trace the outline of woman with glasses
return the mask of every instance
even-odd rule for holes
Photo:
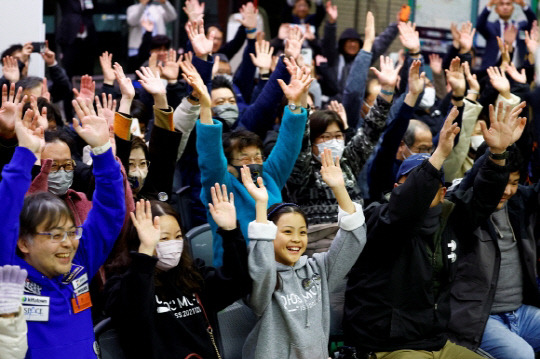
[[[247,359],[271,358],[312,359],[328,359],[328,344],[330,332],[330,323],[331,295],[356,261],[366,242],[366,230],[363,212],[360,205],[353,203],[347,192],[339,162],[332,159],[331,150],[325,149],[321,159],[322,164],[321,173],[323,179],[335,195],[339,205],[339,231],[328,252],[316,254],[310,259],[305,254],[308,238],[308,225],[305,213],[295,203],[284,203],[276,204],[267,209],[268,194],[261,177],[255,186],[246,165],[242,170],[242,180],[256,204],[256,219],[249,224],[250,251],[248,258],[249,271],[252,281],[252,291],[248,303],[258,318],[258,322],[249,335],[244,346],[242,358]]]
[[[216,359],[221,358],[217,332],[217,312],[223,309],[250,292],[250,281],[247,268],[247,248],[241,232],[237,225],[233,194],[227,195],[227,187],[216,184],[211,188],[212,202],[209,206],[214,220],[219,227],[218,233],[222,236],[224,245],[224,262],[221,268],[207,267],[201,259],[193,260],[183,236],[180,217],[168,204],[158,201],[137,201],[136,209],[123,231],[119,244],[122,249],[113,266],[120,274],[109,279],[105,290],[107,299],[107,314],[111,316],[127,358],[148,358],[157,359],[180,358],[195,358]]]
[[[124,222],[125,208],[123,180],[119,164],[115,161],[109,140],[109,129],[105,119],[96,115],[90,103],[85,103],[81,100],[72,102],[79,120],[74,120],[74,129],[92,148],[95,188],[92,207],[84,223],[77,223],[76,216],[61,198],[49,192],[41,192],[24,197],[30,185],[32,165],[41,151],[41,129],[33,130],[31,126],[33,111],[29,110],[25,115],[25,121],[16,120],[19,145],[11,162],[3,169],[3,179],[0,185],[0,216],[6,221],[1,233],[0,250],[0,264],[11,264],[20,266],[28,272],[23,303],[24,312],[28,325],[28,358],[72,358],[95,359],[93,326],[90,309],[92,305],[89,292],[89,283],[109,254]],[[62,170],[69,166],[63,163]]]

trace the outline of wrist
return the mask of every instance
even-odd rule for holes
[[[395,86],[382,86],[381,89],[381,93],[389,96],[394,95]]]
[[[104,79],[103,83],[107,85],[113,86],[114,84],[114,79],[110,80],[112,79]]]
[[[109,139],[110,138],[107,138],[107,142],[99,144],[95,146],[90,144],[92,152],[94,155],[98,155],[102,154],[106,152],[112,147],[110,142]]]
[[[168,104],[166,94],[156,94],[153,96],[154,100],[154,104],[157,108],[161,109],[165,109],[168,108]]]
[[[149,256],[153,256],[155,250],[155,246],[146,246],[142,244],[139,247],[139,253],[148,255]]]
[[[494,159],[499,160],[505,159],[508,157],[508,153],[504,147],[504,149],[496,148],[489,147],[490,156]]]

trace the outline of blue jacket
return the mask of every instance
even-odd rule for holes
[[[211,201],[210,188],[216,183],[225,184],[230,192],[234,193],[237,216],[244,237],[248,240],[248,224],[255,219],[255,202],[244,187],[241,181],[227,171],[228,163],[223,150],[222,141],[222,124],[215,120],[213,125],[202,124],[198,121],[196,126],[197,134],[197,147],[202,186],[201,195],[201,201],[206,206]],[[290,175],[300,151],[304,131],[307,119],[307,112],[304,108],[300,114],[293,114],[286,106],[279,135],[276,145],[268,158],[263,165],[263,179],[269,195],[268,206],[282,202],[281,191]],[[218,227],[207,211],[208,222],[212,228],[214,249],[214,266],[221,266],[223,253],[222,238],[216,232]]]
[[[21,266],[29,272],[23,302],[23,306],[28,325],[28,347],[27,358],[76,358],[81,359],[96,358],[93,347],[94,335],[90,309],[83,309],[75,313],[74,307],[82,304],[83,297],[87,296],[89,282],[107,258],[123,225],[125,214],[125,207],[123,181],[119,165],[115,160],[111,150],[103,154],[93,157],[95,182],[96,186],[93,198],[93,206],[83,226],[83,231],[70,273],[52,278],[47,278],[15,253],[18,234],[18,219],[7,237],[3,236],[1,244],[2,262]],[[2,203],[14,203],[13,208],[4,206],[0,208],[1,218],[18,217],[22,207],[24,196],[30,185],[30,170],[36,158],[28,149],[18,147],[12,160],[3,171],[4,178],[1,185]],[[10,189],[7,193],[4,188]]]

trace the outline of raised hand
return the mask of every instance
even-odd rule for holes
[[[328,16],[328,22],[332,24],[336,23],[338,16],[338,10],[337,5],[332,5],[332,1],[327,1],[326,4],[326,12]]]
[[[208,203],[209,211],[217,225],[221,228],[227,230],[231,230],[236,228],[236,210],[234,204],[234,196],[232,192],[230,193],[230,197],[227,196],[227,188],[225,184],[220,187],[217,182],[211,189],[211,193],[212,203]]]
[[[18,65],[17,59],[11,56],[5,56],[2,60],[3,66],[2,71],[5,78],[11,83],[16,83],[20,78],[20,71]]]
[[[208,38],[205,36],[204,27],[204,20],[189,22],[186,25],[186,30],[196,56],[202,58],[206,59],[206,56],[212,52],[213,45],[213,41],[215,36],[215,31],[210,31]]]
[[[441,74],[443,69],[442,68],[443,59],[438,55],[434,53],[433,53],[429,55],[430,67],[433,73],[437,75]]]
[[[506,44],[500,37],[497,37],[498,46],[501,53],[501,64],[500,66],[503,72],[511,61],[510,54],[510,45]]]
[[[2,87],[2,105],[0,109],[0,136],[6,138],[12,138],[14,134],[16,120],[21,117],[22,110],[24,103],[26,100],[26,96],[22,96],[23,89],[20,86],[15,93],[15,83],[10,84],[9,96],[8,93],[8,88],[5,83]]]
[[[474,36],[476,29],[473,27],[471,22],[467,22],[462,25],[460,32],[459,45],[460,51],[458,51],[462,54],[470,52],[472,48],[473,44]]]
[[[176,82],[178,78],[179,74],[179,64],[182,60],[182,55],[179,56],[177,61],[177,53],[174,49],[170,49],[167,54],[167,59],[163,65],[159,63],[158,67],[161,73],[161,77],[171,82],[172,81]]]
[[[203,20],[204,16],[205,3],[201,3],[200,4],[198,0],[186,0],[183,9],[187,16],[189,21],[196,21]]]
[[[320,173],[324,182],[332,189],[340,187],[345,187],[345,181],[344,183],[343,173],[340,167],[340,158],[336,156],[335,161],[332,157],[332,151],[326,147],[321,155],[321,168]]]
[[[480,85],[477,79],[476,73],[475,75],[471,74],[469,62],[464,62],[462,66],[463,66],[464,74],[467,82],[469,86],[469,89],[475,91],[479,93],[480,89]]]
[[[160,94],[166,94],[166,89],[160,78],[159,73],[155,73],[148,67],[141,67],[141,71],[137,70],[135,71],[138,77],[139,77],[139,81],[145,90],[149,93],[153,95]]]
[[[454,48],[459,49],[460,47],[460,32],[456,24],[452,22],[450,28],[450,29],[452,36],[453,41],[452,42]]]
[[[369,68],[377,77],[381,86],[381,88],[387,91],[394,92],[395,88],[398,78],[400,68],[394,68],[393,62],[390,58],[380,55],[380,61],[381,71],[378,70],[374,67]]]
[[[421,61],[416,60],[410,65],[408,82],[409,88],[409,93],[417,97],[424,89],[426,81],[424,71],[420,75]]]
[[[510,63],[506,68],[506,73],[513,79],[517,82],[523,84],[527,83],[527,78],[526,73],[524,67],[519,73],[515,66],[511,61]]]
[[[302,100],[303,95],[307,94],[310,85],[313,80],[309,73],[310,72],[305,71],[297,66],[294,60],[290,61],[286,58],[285,63],[291,75],[291,79],[289,85],[286,85],[282,79],[277,80],[284,94],[289,101],[299,106],[303,105]]]
[[[38,128],[39,127],[41,127],[45,132],[48,128],[47,109],[47,106],[43,106],[40,113],[37,103],[37,100],[35,96],[30,96],[30,104],[32,109],[34,113]]]
[[[151,206],[150,201],[145,201],[141,199],[140,201],[136,202],[136,207],[134,212],[130,212],[131,221],[136,229],[140,241],[139,252],[151,256],[153,256],[156,247],[159,242],[161,234],[160,231],[160,223],[158,215],[153,220],[152,217]]]
[[[365,32],[363,50],[369,52],[371,52],[372,48],[375,38],[375,20],[372,12],[368,11],[366,15],[366,19]]]
[[[339,102],[335,100],[332,100],[328,105],[328,109],[329,109],[337,113],[340,117],[344,123],[344,127],[346,130],[349,126],[348,125],[348,120],[346,112],[343,105]]]
[[[256,9],[252,2],[248,2],[247,4],[241,5],[243,6],[239,9],[239,13],[242,15],[240,22],[246,29],[255,29],[257,26],[257,21],[258,9]]]
[[[512,24],[508,26],[503,35],[505,44],[509,45],[510,51],[511,53],[512,51],[513,44],[516,39],[518,32],[518,31],[517,27],[513,24]]]
[[[112,61],[113,53],[109,54],[106,50],[99,58],[100,63],[102,70],[104,78],[104,83],[110,85],[114,85],[115,75],[114,71],[112,67]]]
[[[255,42],[255,49],[256,55],[250,53],[250,56],[254,65],[259,68],[260,72],[266,73],[270,70],[272,63],[272,55],[274,51],[274,47],[271,47],[269,42],[264,40]]]
[[[258,203],[268,203],[268,193],[264,185],[262,176],[257,178],[257,184],[254,183],[251,174],[249,167],[245,165],[240,169],[241,174],[241,178],[243,183],[251,197]]]
[[[98,117],[104,117],[109,125],[109,126],[113,124],[114,120],[114,115],[116,107],[116,100],[112,100],[112,96],[110,93],[108,96],[104,93],[102,93],[102,105],[98,96],[95,97],[95,101],[97,110]]]
[[[180,66],[183,72],[182,75],[186,82],[193,88],[192,95],[198,98],[202,107],[206,107],[210,108],[211,104],[211,99],[207,88],[205,84],[197,70],[191,62],[186,60],[182,62],[181,61]]]
[[[420,52],[420,46],[419,33],[415,29],[416,25],[409,22],[407,23],[402,22],[398,23],[399,37],[402,45],[412,53],[416,53]]]
[[[432,157],[437,163],[432,163],[436,168],[440,169],[444,161],[450,154],[453,148],[454,144],[454,140],[460,129],[454,121],[458,117],[459,112],[455,106],[454,106],[449,113],[447,117],[439,134],[439,140],[438,145]]]
[[[487,71],[490,81],[492,85],[503,97],[508,98],[510,97],[510,83],[502,71],[497,67],[488,67]]]
[[[81,138],[93,148],[102,146],[109,142],[109,127],[105,118],[97,116],[92,105],[92,101],[77,98],[71,102],[79,119],[73,118],[73,128]]]
[[[51,51],[48,45],[48,40],[46,40],[45,43],[45,48],[43,53],[41,53],[41,55],[46,65],[49,66],[49,67],[54,65],[56,61],[55,52]]]
[[[491,153],[499,154],[505,152],[508,146],[509,146],[520,137],[526,122],[526,119],[518,117],[525,105],[523,102],[511,111],[509,104],[504,110],[503,107],[503,103],[499,101],[496,114],[493,105],[490,104],[489,110],[490,122],[490,128],[488,129],[485,121],[480,121],[480,124],[484,139],[488,145]]]
[[[85,100],[90,100],[91,102],[94,100],[95,92],[95,81],[93,81],[92,77],[88,75],[83,75],[81,78],[80,87],[80,91],[75,88],[73,88],[73,92],[75,96],[75,98],[82,98]]]
[[[42,97],[48,100],[49,101],[51,101],[51,98],[49,90],[48,91],[47,79],[45,76],[43,79],[41,92],[40,97]]]
[[[539,39],[539,33],[538,22],[535,20],[532,25],[530,33],[527,31],[525,31],[525,43],[530,54],[535,54],[538,47]]]
[[[460,65],[460,61],[459,57],[456,57],[451,61],[449,69],[445,70],[447,80],[451,87],[454,96],[463,96],[465,92],[466,86],[466,82],[463,67]]]
[[[38,125],[37,115],[34,115],[34,110],[28,109],[25,113],[23,119],[19,117],[15,122],[15,131],[17,138],[19,147],[24,147],[28,149],[33,152],[36,156],[40,156],[42,149],[44,145],[44,129]]]
[[[284,51],[287,56],[297,59],[300,54],[303,42],[304,42],[304,36],[299,26],[295,25],[295,26],[290,28],[289,31],[288,36],[285,43],[285,47]]]

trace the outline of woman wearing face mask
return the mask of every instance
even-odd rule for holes
[[[323,180],[320,173],[321,162],[320,157],[324,149],[329,149],[334,159],[339,157],[347,190],[353,201],[359,203],[363,202],[356,178],[369,157],[384,127],[392,96],[387,100],[379,96],[371,110],[365,119],[364,128],[358,131],[354,137],[345,145],[344,122],[336,112],[329,110],[321,110],[313,112],[309,119],[309,124],[306,128],[302,150],[296,162],[293,172],[289,178],[287,184],[289,199],[300,206],[306,214],[310,227],[309,231],[310,239],[307,254],[326,251],[338,229],[337,210],[338,206],[335,196]]]
[[[124,249],[118,259],[118,265],[128,268],[125,274],[113,277],[106,283],[107,311],[118,331],[121,343],[129,358],[151,358],[155,359],[176,358],[220,358],[217,330],[217,313],[251,291],[247,265],[247,251],[244,239],[237,225],[233,196],[228,197],[226,187],[217,184],[211,189],[213,203],[209,205],[213,218],[220,228],[218,232],[224,238],[224,265],[219,268],[208,267],[199,259],[193,261],[183,238],[179,215],[166,203],[155,201],[139,201],[129,223],[125,228],[121,241]]]

